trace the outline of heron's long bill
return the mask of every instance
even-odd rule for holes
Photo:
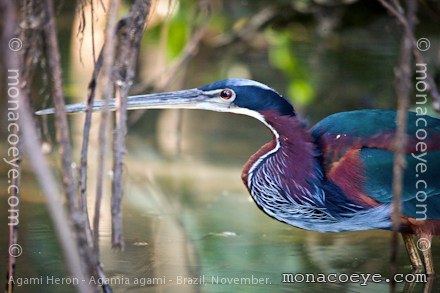
[[[212,108],[207,105],[215,103],[215,99],[212,94],[196,88],[197,89],[191,89],[172,92],[159,93],[133,96],[127,98],[127,110],[142,109],[165,109],[169,108],[192,109],[203,109]],[[87,106],[86,103],[78,103],[76,104],[66,105],[66,112],[69,113],[84,112]],[[104,100],[95,100],[92,106],[92,111],[103,111],[105,107]],[[53,108],[41,110],[36,112],[37,115],[43,115],[52,114],[56,111]],[[108,102],[108,108],[110,111],[114,111],[116,106],[116,101],[113,99]]]

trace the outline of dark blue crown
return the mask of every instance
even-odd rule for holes
[[[276,111],[281,115],[296,115],[293,106],[275,90],[261,83],[252,80],[244,79],[225,79],[200,87],[199,90],[208,91],[222,89],[232,89],[236,94],[236,98],[232,103],[239,107],[248,109],[259,112],[269,110]]]

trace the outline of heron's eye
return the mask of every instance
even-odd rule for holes
[[[231,99],[234,95],[234,92],[232,90],[228,89],[225,89],[220,92],[220,97],[227,100]]]

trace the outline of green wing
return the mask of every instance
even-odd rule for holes
[[[396,127],[396,112],[381,110],[363,110],[339,113],[328,117],[317,124],[312,130],[312,134],[321,150],[323,165],[328,174],[335,168],[353,168],[353,166],[344,166],[344,159],[349,150],[358,150],[358,156],[364,178],[361,188],[364,194],[378,202],[385,203],[390,203],[392,199],[393,162],[394,156],[392,149]],[[404,188],[402,196],[403,214],[411,217],[420,218],[440,219],[440,119],[408,112],[406,159],[407,163],[404,178]]]

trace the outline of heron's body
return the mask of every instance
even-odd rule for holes
[[[393,156],[391,148],[394,137],[396,112],[380,110],[362,110],[335,114],[328,117],[309,130],[294,116],[278,117],[270,113],[264,113],[265,119],[275,131],[273,139],[251,158],[243,170],[242,177],[257,205],[269,215],[279,220],[300,228],[325,232],[333,232],[378,229],[391,229],[392,174]],[[409,113],[409,119],[407,157],[408,165],[404,183],[402,231],[413,233],[422,222],[434,224],[430,221],[422,221],[418,223],[412,219],[426,220],[440,220],[440,180],[436,180],[440,173],[440,120],[427,116],[418,116],[414,113]],[[415,121],[420,118],[428,122],[426,128],[430,136],[422,141],[415,140],[416,136]],[[439,234],[440,222],[430,226],[430,234]],[[426,152],[416,151],[419,142],[426,143]]]
[[[343,187],[338,185],[326,176],[322,163],[320,149],[315,143],[313,136],[298,120],[295,116],[281,118],[280,124],[270,123],[276,125],[277,135],[274,135],[273,141],[265,145],[247,164],[242,175],[244,181],[258,206],[269,215],[279,220],[300,228],[324,232],[335,232],[386,228],[390,227],[389,213],[390,209],[389,205],[372,206],[362,203],[343,191]],[[357,166],[347,165],[346,168],[352,168],[357,173]],[[354,191],[357,187],[349,185],[350,191]],[[378,220],[373,222],[369,219],[373,216]],[[355,172],[349,176],[356,176]]]
[[[338,113],[328,117],[309,129],[299,120],[291,104],[276,91],[265,85],[251,80],[237,79],[227,79],[198,88],[174,92],[128,97],[128,109],[157,108],[175,108],[198,109],[249,115],[264,123],[273,134],[273,138],[248,160],[242,173],[242,178],[257,206],[271,217],[296,227],[323,232],[353,231],[373,229],[391,229],[391,219],[393,151],[392,147],[396,130],[396,111],[366,110]],[[401,232],[431,239],[432,235],[440,234],[440,119],[409,112],[406,151],[407,166],[403,185],[402,204],[403,208]],[[433,273],[431,254],[423,251],[427,273]],[[67,112],[80,112],[86,109],[85,103],[67,106]],[[96,101],[92,106],[92,110],[100,110],[104,107],[102,101]],[[419,266],[412,253],[411,260],[414,266]],[[43,114],[53,113],[53,109],[37,112]],[[114,110],[115,102],[110,101],[109,107]],[[406,236],[405,242],[414,241]]]

